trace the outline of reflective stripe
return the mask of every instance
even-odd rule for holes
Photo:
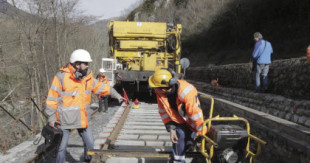
[[[53,97],[49,96],[48,95],[47,100],[56,101],[60,100],[59,99],[58,97]]]
[[[51,121],[56,121],[57,120],[56,113],[56,109],[53,108],[47,104],[46,107],[45,112],[48,116],[48,120]]]
[[[191,126],[193,128],[197,130],[197,131],[201,131],[202,129],[202,125],[197,127],[196,127],[194,123],[192,123]]]
[[[53,108],[48,105],[46,105],[46,109],[51,110],[57,110]]]
[[[185,160],[185,155],[182,156],[174,155],[174,159],[177,160]]]
[[[165,114],[161,116],[162,121],[163,120],[169,117],[169,115],[167,114]]]
[[[85,94],[91,94],[92,93],[91,90],[87,90],[86,89]]]
[[[91,105],[86,105],[86,109],[90,109],[91,107]]]
[[[183,101],[184,98],[187,94],[189,92],[193,89],[195,88],[191,85],[189,86],[183,90],[183,91],[180,96]]]
[[[56,91],[60,94],[63,92],[57,87],[53,85],[52,85],[50,89],[52,89]]]
[[[105,84],[102,84],[102,85],[98,91],[95,93],[97,94],[101,93],[103,90],[105,86]]]
[[[68,111],[71,110],[69,111],[74,110],[79,110],[80,108],[80,106],[71,106],[69,107],[61,107],[60,109],[63,111]]]
[[[92,85],[92,87],[93,89],[96,85],[98,81],[99,80],[95,79]]]
[[[58,71],[56,74],[56,78],[57,76],[60,81],[62,86],[62,90],[64,90],[64,80],[65,72],[62,71]]]
[[[166,113],[166,110],[164,109],[158,108],[159,112],[162,113]]]
[[[75,91],[73,92],[63,92],[62,95],[65,96],[75,96],[79,94],[79,91]]]
[[[202,117],[202,113],[201,112],[197,114],[189,118],[193,121],[194,121]]]

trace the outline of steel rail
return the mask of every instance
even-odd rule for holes
[[[171,151],[152,151],[138,150],[134,151],[122,150],[112,150],[114,149],[108,150],[103,150],[93,149],[89,151],[88,154],[92,153],[93,154],[98,154],[104,157],[141,157],[160,158],[167,158],[171,157]],[[198,158],[199,157],[204,158],[200,153],[196,152],[186,152],[186,157],[194,157]],[[139,147],[140,148],[145,149],[147,149],[140,146]],[[95,162],[98,160],[92,160]],[[135,147],[137,146],[132,146]],[[150,148],[149,146],[148,148]]]
[[[172,152],[170,151],[165,151],[165,149],[161,146],[125,146],[128,148],[124,149],[116,149],[115,146],[115,142],[120,132],[123,127],[125,122],[132,107],[133,102],[130,102],[130,103],[125,109],[119,121],[107,139],[105,143],[101,149],[89,149],[88,154],[93,156],[93,158],[91,162],[106,162],[108,158],[113,157],[121,157],[152,158],[166,158],[168,159],[172,157]],[[200,158],[204,159],[203,155],[201,153],[197,152],[186,152],[186,157],[196,158]],[[162,149],[159,152],[158,149]]]
[[[102,150],[106,150],[110,148],[113,148],[118,135],[119,135],[120,132],[126,120],[132,106],[132,101],[130,101],[128,105],[126,107],[119,121],[111,133],[103,147]]]
[[[114,147],[117,137],[119,134],[126,120],[132,106],[132,101],[130,101],[128,105],[126,107],[119,121],[115,127],[114,128],[110,135],[107,139],[103,146],[99,151],[106,151]],[[105,162],[106,161],[108,157],[107,157],[97,150],[90,149],[88,152],[89,155],[94,155],[94,157],[91,162],[96,162],[99,160],[103,162]]]

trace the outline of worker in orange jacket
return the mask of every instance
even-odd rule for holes
[[[106,70],[105,72],[105,69],[101,68],[99,69],[99,73],[96,77],[96,79],[97,79],[105,84],[110,84],[109,79],[105,74]]]
[[[98,111],[101,112],[103,111],[103,112],[107,112],[108,110],[108,96],[100,95],[98,96],[99,102],[99,107]],[[99,71],[99,73],[96,77],[96,79],[104,83],[105,84],[110,84],[109,79],[105,74],[106,71],[102,68],[100,68]],[[104,107],[104,111],[103,110]]]
[[[178,80],[175,76],[175,72],[170,69],[169,70],[162,70],[164,69],[156,71],[151,77],[150,75],[148,82],[150,87],[154,88],[157,98],[159,113],[166,128],[169,133],[170,131],[170,138],[173,145],[173,162],[185,162],[185,152],[188,147],[193,143],[193,139],[196,133],[202,134],[202,127],[204,120],[202,111],[200,107],[200,102],[198,98],[198,93],[195,87],[191,84],[184,80]]]
[[[86,109],[90,108],[91,100],[91,93],[106,95],[111,95],[112,98],[116,98],[121,102],[124,98],[116,92],[110,85],[104,84],[94,78],[92,72],[88,68],[90,62],[93,62],[88,51],[81,49],[73,51],[70,58],[70,62],[62,67],[57,73],[52,82],[51,87],[49,90],[46,102],[46,107],[45,111],[48,116],[49,125],[54,128],[55,122],[58,122],[63,132],[63,136],[58,151],[56,161],[57,163],[61,163],[65,162],[66,156],[66,150],[71,129],[76,129],[83,140],[84,144],[84,161],[88,162],[91,160],[91,156],[87,154],[87,150],[94,148],[94,140],[91,129],[88,122],[88,117]]]

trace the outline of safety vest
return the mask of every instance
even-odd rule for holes
[[[109,84],[109,78],[105,76],[100,76],[100,79],[99,80],[105,84]]]
[[[61,68],[54,78],[46,100],[46,107],[45,111],[49,117],[49,122],[59,122],[62,129],[84,128],[88,128],[88,122],[86,109],[90,108],[91,98],[91,93],[107,95],[111,94],[110,93],[110,85],[104,84],[98,80],[92,77],[92,73],[90,70],[85,77],[80,80],[76,80],[74,75],[75,70],[73,66],[68,64]]]
[[[186,124],[191,130],[200,134],[202,130],[202,126],[204,122],[203,114],[200,106],[200,102],[198,98],[198,93],[195,87],[189,83],[184,80],[178,80],[177,85],[178,83],[179,87],[177,91],[177,97],[176,102],[177,106],[177,110],[173,109],[169,104],[167,96],[164,95],[155,89],[155,92],[157,96],[157,98],[159,113],[164,124],[166,124],[171,121],[173,121],[179,124]]]

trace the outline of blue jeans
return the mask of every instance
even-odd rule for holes
[[[77,129],[79,134],[82,138],[84,145],[84,160],[86,161],[90,161],[92,157],[89,155],[87,155],[88,148],[89,149],[93,149],[94,147],[94,139],[92,133],[91,127],[89,126],[88,128],[84,129]],[[56,163],[64,163],[66,159],[66,150],[68,142],[71,129],[62,129],[63,133],[63,135],[61,143],[58,150],[56,161]]]
[[[260,77],[262,76],[263,85],[263,89],[265,89],[265,91],[268,87],[268,76],[269,68],[269,64],[257,64],[256,68],[255,83],[256,89],[257,91],[261,89]]]
[[[177,144],[173,144],[173,150],[172,148],[173,156],[173,162],[175,163],[179,162],[181,163],[185,163],[185,153],[188,147],[189,148],[193,143],[194,138],[196,134],[196,133],[191,131],[187,126],[183,125],[180,125],[176,127],[176,131],[178,138],[178,142]]]

